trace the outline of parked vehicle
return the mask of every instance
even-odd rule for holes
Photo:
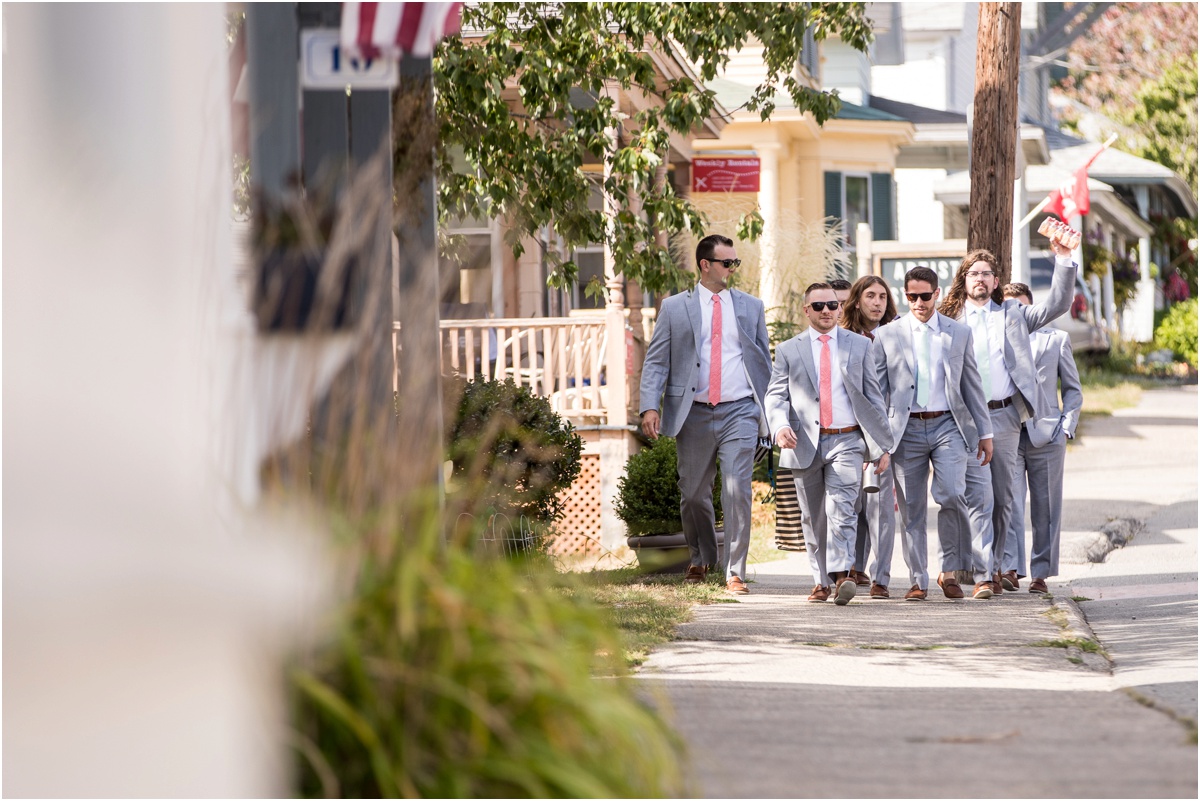
[[[1098,305],[1080,270],[1077,271],[1075,293],[1069,312],[1054,321],[1051,325],[1068,332],[1074,353],[1102,353],[1110,350],[1110,339],[1099,315]],[[1030,256],[1030,286],[1035,304],[1044,301],[1049,293],[1054,266],[1053,255],[1047,250],[1032,250]]]

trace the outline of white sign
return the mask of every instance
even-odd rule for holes
[[[344,90],[347,86],[359,89],[392,89],[398,85],[399,67],[395,60],[383,58],[369,59],[346,58],[342,55],[338,29],[310,29],[301,32],[300,84],[303,89],[319,89]]]

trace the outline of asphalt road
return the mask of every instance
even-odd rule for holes
[[[1067,453],[1064,554],[1079,561],[1061,565],[1061,575],[1050,582],[1053,598],[1013,592],[992,601],[946,601],[935,588],[925,603],[856,599],[844,607],[804,602],[811,585],[805,554],[753,567],[751,594],[738,602],[698,608],[694,620],[680,628],[681,639],[656,650],[639,674],[647,692],[673,720],[690,749],[693,794],[708,797],[1197,797],[1196,704],[1196,390],[1192,387],[1147,392],[1138,408],[1087,421],[1080,442]],[[1115,517],[1139,533],[1099,563],[1085,562],[1085,547]],[[907,587],[907,570],[896,552],[892,588]]]

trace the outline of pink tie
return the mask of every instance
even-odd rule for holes
[[[709,388],[708,395],[709,403],[714,405],[721,402],[721,370],[722,350],[721,346],[722,320],[722,312],[721,301],[719,295],[714,295],[713,300],[711,342]]]
[[[832,421],[832,390],[831,367],[831,356],[829,344],[830,335],[822,335],[817,338],[822,344],[820,363],[820,427],[825,428],[831,427]]]

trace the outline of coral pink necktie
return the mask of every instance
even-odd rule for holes
[[[708,402],[714,405],[721,402],[722,324],[722,310],[721,301],[719,295],[714,295],[713,300],[710,362],[710,368]]]
[[[819,388],[820,398],[820,427],[825,428],[832,427],[832,400],[831,353],[829,343],[830,335],[822,335],[817,338],[821,342],[820,371],[820,384]]]

